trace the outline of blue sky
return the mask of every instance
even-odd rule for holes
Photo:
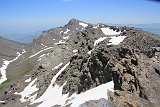
[[[127,24],[149,23],[160,23],[160,3],[147,0],[0,0],[0,34],[2,34],[8,32],[32,32],[42,29],[58,26],[62,26],[68,22],[71,18],[77,18],[77,19],[92,23],[100,23],[98,22],[105,23]]]

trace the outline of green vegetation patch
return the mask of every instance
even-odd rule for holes
[[[0,85],[0,94],[3,92],[8,88],[10,88],[8,87],[16,81],[21,79],[26,75],[32,74],[31,73],[34,68],[34,65],[33,64],[29,64],[25,67],[26,69],[25,70],[17,74],[19,75],[15,76],[12,76],[8,75],[7,78],[7,80]]]
[[[7,80],[3,82],[0,86],[0,93],[2,93],[5,89],[11,85],[12,81],[11,79],[7,79]]]

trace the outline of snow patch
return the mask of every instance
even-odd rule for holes
[[[36,61],[40,61],[42,58],[43,57],[47,54],[43,54],[37,58],[40,58]]]
[[[94,100],[98,100],[102,98],[108,99],[107,92],[110,91],[114,91],[114,85],[113,81],[106,83],[98,86],[94,88],[84,92],[77,95],[78,94],[74,94],[69,97],[70,100],[69,101],[66,105],[71,104],[71,107],[79,107],[79,106],[87,101]]]
[[[66,83],[66,81],[61,87],[56,84],[53,88],[52,84],[49,88],[48,86],[48,88],[44,94],[39,98],[32,103],[35,104],[33,103],[43,102],[41,104],[36,107],[51,107],[55,105],[64,105],[69,94],[62,95],[62,91],[64,86]]]
[[[88,24],[80,22],[79,21],[79,25],[83,26],[84,28],[88,26]]]
[[[67,83],[65,82],[61,87],[57,85],[53,86],[53,85],[55,82],[57,78],[66,68],[70,63],[68,63],[62,68],[61,69],[53,78],[52,77],[51,83],[47,89],[42,96],[37,99],[30,104],[34,104],[37,103],[42,102],[41,104],[36,107],[50,107],[56,105],[64,105],[66,100],[68,96],[68,94],[62,95],[63,86]]]
[[[60,31],[60,34],[63,34],[63,31]]]
[[[31,76],[29,79],[25,80],[25,82],[31,82]]]
[[[101,28],[102,32],[106,35],[118,35],[122,32],[121,31],[117,32],[113,30],[108,27],[106,28]]]
[[[1,101],[0,99],[0,103],[5,103],[5,101]]]
[[[59,65],[55,66],[52,70],[58,69],[61,65],[62,66],[63,63],[61,62]]]
[[[94,44],[94,48],[91,50],[86,53],[90,55],[91,55],[91,53],[95,48],[96,45],[101,42],[105,40],[107,37],[102,37],[100,38],[96,40],[95,40]]]
[[[31,58],[35,56],[36,56],[42,52],[53,48],[54,47],[49,47],[47,48],[46,48],[42,50],[41,50],[33,55],[32,55],[28,58]]]
[[[50,53],[47,53],[48,56]]]
[[[7,80],[6,74],[6,70],[10,62],[6,60],[2,62],[4,63],[3,64],[1,68],[0,67],[1,75],[2,75],[0,80],[0,84]]]
[[[63,33],[66,34],[70,31],[67,27],[67,30]]]
[[[68,39],[69,37],[70,36],[66,36],[64,37],[63,35],[63,39]]]
[[[47,46],[42,43],[40,44],[45,48],[47,48]]]
[[[90,55],[91,55],[92,50],[91,50],[86,53]]]
[[[51,81],[53,84],[55,82],[57,78],[62,72],[63,71],[65,70],[68,65],[69,67],[70,62],[68,62],[59,72],[55,75]]]
[[[99,27],[97,26],[93,26],[94,29],[97,29]]]
[[[47,54],[42,54],[42,55],[37,58],[40,58],[46,55]]]
[[[24,48],[21,54],[18,52],[17,53],[17,57],[12,60],[8,61],[9,60],[3,60],[3,64],[1,68],[0,69],[1,75],[2,75],[0,79],[0,84],[1,84],[5,81],[7,80],[6,74],[6,70],[9,64],[13,62],[18,59],[21,55],[25,53],[26,51]]]
[[[94,47],[99,43],[105,40],[107,37],[102,37],[98,39],[94,42]]]
[[[74,53],[78,52],[78,50],[74,49],[76,50],[71,51]]]
[[[116,36],[118,37],[115,36],[111,37],[112,38],[108,41],[111,42],[106,45],[117,45],[121,42],[127,37],[125,36]]]
[[[32,101],[36,98],[36,95],[31,96],[31,94],[32,94],[37,91],[38,91],[38,88],[36,88],[36,84],[34,86],[35,81],[36,82],[37,78],[33,80],[23,91],[19,93],[15,92],[14,94],[22,95],[21,96],[20,102],[21,100],[22,103],[25,102],[33,100]]]
[[[31,96],[30,96],[29,100],[31,101],[29,102],[32,102],[36,99],[37,95],[37,93],[35,94]]]
[[[22,54],[26,53],[26,51],[27,50],[23,49]]]
[[[55,45],[64,44],[65,44],[65,41],[61,40],[57,43],[55,43]]]

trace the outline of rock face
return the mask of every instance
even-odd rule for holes
[[[80,103],[79,107],[145,107],[158,107],[160,103],[160,80],[160,38],[150,33],[142,31],[143,30],[124,27],[120,27],[110,26],[102,24],[94,25],[83,22],[76,19],[71,19],[68,24],[63,27],[56,28],[43,32],[41,36],[32,43],[28,52],[26,52],[25,60],[20,60],[19,68],[26,63],[34,66],[33,67],[28,74],[9,85],[0,97],[1,101],[4,101],[1,106],[8,107],[12,105],[24,107],[27,106],[37,106],[41,107],[59,106],[73,107],[78,102],[74,102],[79,98]],[[100,99],[93,98],[88,100],[83,101],[85,98],[80,99],[87,91],[91,90],[110,82],[114,82],[113,90],[106,91]],[[33,90],[34,86],[37,88],[34,92],[27,94],[22,94],[26,89]],[[29,83],[25,82],[29,77],[31,79]],[[49,95],[53,100],[47,99]],[[28,85],[35,80],[34,84]]]
[[[77,56],[72,57],[70,68],[67,70],[60,76],[58,80],[63,81],[60,78],[64,78],[65,81],[68,77],[69,79],[65,88],[64,93],[69,92],[75,92],[77,89],[79,94],[80,93],[98,85],[103,84],[112,80],[114,81],[114,88],[115,92],[114,93],[110,92],[110,98],[114,105],[118,107],[121,106],[131,106],[135,107],[140,106],[149,107],[153,106],[158,107],[159,103],[158,99],[160,99],[160,95],[156,93],[160,93],[159,87],[160,86],[156,84],[160,84],[159,77],[160,73],[160,64],[159,66],[160,57],[159,48],[154,48],[149,51],[150,49],[149,47],[146,54],[144,51],[137,48],[127,47],[129,46],[125,47],[124,45],[120,46],[112,47],[109,48],[104,45],[101,45],[95,50],[91,56],[75,55]],[[146,46],[150,47],[151,45],[155,46],[155,42],[152,42],[154,43]],[[148,57],[148,52],[149,53],[152,53],[152,57],[149,55]],[[141,45],[141,41],[140,40],[140,45]],[[142,46],[137,46],[137,47],[141,47]],[[143,45],[147,45],[145,44],[143,43]]]
[[[136,30],[131,30],[124,35],[128,35],[126,39],[118,46],[107,47],[106,44],[99,45],[96,49],[92,51],[92,55],[84,55],[80,52],[84,50],[79,49],[80,54],[76,55],[71,58],[71,63],[69,69],[64,72],[59,78],[58,80],[63,81],[68,80],[67,84],[64,88],[63,92],[65,93],[69,92],[74,93],[77,89],[78,93],[80,93],[87,90],[110,81],[113,80],[114,82],[114,88],[115,92],[113,93],[111,92],[109,93],[111,101],[113,102],[114,106],[125,106],[134,107],[140,106],[149,107],[153,106],[158,107],[159,103],[158,99],[160,99],[159,93],[160,93],[159,87],[160,81],[159,82],[160,68],[160,53],[159,49],[160,41],[159,37],[154,36],[145,32]]]
[[[129,50],[128,49],[129,54],[131,54],[132,55],[124,54],[124,57],[119,60],[118,62],[110,63],[112,68],[111,70],[113,78],[115,85],[114,87],[116,91],[114,92],[116,93],[111,93],[110,96],[111,100],[114,102],[117,107],[120,106],[143,106],[147,107],[154,106],[158,106],[159,104],[158,100],[156,99],[159,99],[159,95],[155,93],[159,93],[159,89],[158,91],[159,85],[157,88],[156,84],[160,84],[159,79],[159,75],[160,74],[156,73],[155,65],[157,67],[159,66],[159,62],[155,62],[151,59],[150,59],[143,54],[138,54]]]

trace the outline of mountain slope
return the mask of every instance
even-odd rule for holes
[[[149,107],[153,106],[157,107],[159,105],[160,81],[159,83],[160,68],[159,64],[160,58],[160,38],[150,33],[137,29],[126,27],[119,27],[100,24],[94,25],[80,21],[76,19],[71,19],[68,24],[63,27],[54,28],[44,32],[42,34],[39,38],[33,41],[23,56],[18,60],[8,67],[8,78],[12,77],[12,82],[2,91],[0,98],[2,107],[23,107],[27,106],[32,107],[50,107],[55,106],[88,107],[114,106],[121,107],[125,106],[130,107],[142,106]],[[18,74],[17,79],[13,78]]]
[[[7,80],[6,73],[6,69],[8,69],[8,65],[9,65],[13,62],[14,62],[19,59],[20,56],[21,58],[22,54],[24,54],[26,51],[28,46],[25,44],[20,43],[9,40],[2,38],[0,38],[0,63],[1,69],[0,67],[1,75],[0,84],[1,84],[5,81]]]

